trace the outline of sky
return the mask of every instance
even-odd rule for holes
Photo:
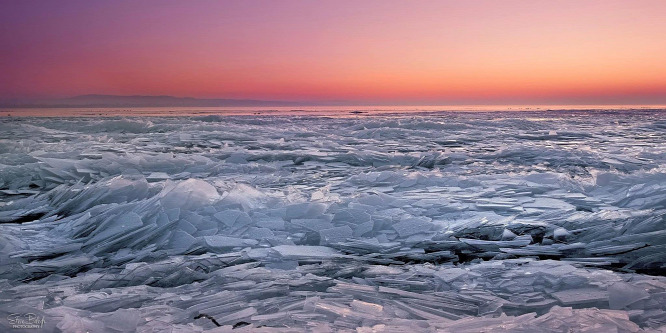
[[[570,0],[552,1],[476,0],[456,1],[330,0],[308,1],[276,0],[208,1],[135,0],[131,1],[62,0],[58,1],[0,0],[0,99],[33,98],[57,98],[88,94],[155,95],[295,101],[314,103],[451,104],[666,104],[666,0]]]

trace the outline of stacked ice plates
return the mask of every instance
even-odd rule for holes
[[[270,116],[127,118],[5,118],[0,123],[0,319],[0,331],[11,329],[6,315],[30,313],[45,317],[43,330],[59,332],[224,332],[228,331],[475,332],[630,332],[666,330],[666,160],[666,113],[658,110],[608,111],[599,110],[504,113],[449,113],[337,117]]]

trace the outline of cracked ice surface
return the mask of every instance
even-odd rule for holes
[[[354,117],[234,116],[127,118],[19,118],[0,121],[0,319],[12,313],[34,313],[44,317],[46,331],[79,332],[321,331],[390,332],[410,331],[479,332],[545,331],[633,332],[666,330],[666,170],[666,114],[662,111],[555,111],[547,113],[445,113]],[[2,319],[0,327],[4,331],[9,323]]]

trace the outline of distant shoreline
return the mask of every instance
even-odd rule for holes
[[[133,95],[129,96],[117,95],[82,95],[74,97],[53,99],[22,99],[6,100],[0,101],[0,108],[113,108],[159,107],[258,107],[281,106],[299,106],[303,103],[285,101],[260,100],[242,99],[204,99],[188,97],[162,96],[151,96]]]

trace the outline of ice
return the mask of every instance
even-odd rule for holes
[[[257,241],[253,239],[243,239],[239,238],[216,235],[214,236],[204,236],[205,243],[209,248],[217,250],[226,248],[243,247],[251,246],[257,244]]]
[[[130,332],[134,331],[139,324],[142,319],[140,314],[138,310],[132,309],[120,309],[115,311],[110,315],[100,320],[105,323],[105,328],[109,330],[120,332]]]
[[[508,240],[512,240],[516,238],[518,236],[510,230],[506,229],[504,229],[502,233],[501,240],[505,241]]]
[[[352,236],[353,230],[348,226],[343,226],[341,227],[336,227],[327,229],[323,229],[319,231],[320,236],[322,245],[326,244],[339,242],[343,241]]]
[[[466,275],[469,272],[465,270],[460,268],[443,268],[441,269],[435,273],[433,275],[445,282],[448,283],[452,282],[452,281],[457,279],[462,276]]]
[[[419,233],[426,232],[430,230],[433,225],[428,221],[416,218],[406,218],[397,223],[392,226],[397,232],[401,237],[405,237],[413,235]]]
[[[591,288],[580,288],[578,289],[574,289],[564,290],[553,293],[553,297],[554,297],[564,305],[568,306],[575,305],[582,305],[588,303],[601,303],[608,302],[608,293],[604,291],[598,290]]]
[[[247,224],[251,222],[251,218],[244,212],[237,210],[227,210],[214,214],[214,217],[228,227],[232,227],[236,224],[240,225],[243,224]]]
[[[144,225],[140,216],[133,212],[129,213],[123,214],[115,218],[106,221],[100,224],[98,230],[93,230],[91,234],[92,236],[85,244],[86,246],[111,239],[115,238],[119,234],[125,234]]]
[[[167,173],[163,172],[151,172],[146,178],[146,180],[151,181],[160,181],[170,179],[169,175]]]
[[[368,221],[354,227],[353,234],[354,236],[358,237],[363,236],[367,234],[373,230],[374,226],[374,222],[372,221]]]
[[[627,113],[599,110],[504,113],[418,113],[359,117],[263,116],[245,117],[229,116],[130,118],[30,118],[0,121],[0,318],[6,318],[10,310],[45,315],[45,331],[186,332],[291,331],[422,332],[536,331],[649,332],[666,328],[666,230],[666,156],[664,111],[638,110]],[[0,331],[12,331],[2,319]]]
[[[316,258],[321,259],[334,257],[340,255],[340,253],[334,249],[328,247],[322,246],[300,246],[284,245],[274,246],[273,248],[278,254],[284,258],[288,259],[307,258]]]
[[[570,235],[569,230],[568,232],[565,228],[559,227],[553,231],[553,236],[555,239],[562,240],[566,239],[566,237]]]
[[[383,311],[383,306],[378,304],[366,302],[358,300],[353,300],[350,304],[351,308],[355,311],[362,312],[374,315],[381,315]]]
[[[326,209],[326,205],[322,203],[302,203],[286,206],[286,212],[285,212],[287,220],[298,219],[315,219],[319,217]]]
[[[609,305],[611,309],[617,309],[615,310],[623,309],[641,300],[646,299],[650,297],[649,293],[643,288],[626,283],[622,282],[618,282],[613,284],[608,287],[609,297]]]
[[[176,253],[184,253],[196,243],[196,239],[186,232],[178,230],[174,232],[169,242],[169,246],[174,249]]]
[[[575,209],[576,207],[561,200],[549,198],[536,198],[533,202],[524,204],[523,207],[528,208],[551,209],[555,209],[562,210],[566,211]]]
[[[161,202],[164,207],[169,207],[194,208],[204,206],[214,202],[220,198],[216,189],[211,185],[205,181],[194,179],[189,179],[185,181],[177,183],[172,189],[169,183],[161,196]]]
[[[367,212],[361,209],[355,209],[351,208],[349,209],[342,210],[334,214],[333,221],[338,222],[343,222],[348,221],[357,224],[361,224],[369,222],[371,219],[371,215]]]
[[[266,228],[272,230],[283,230],[285,227],[285,221],[280,218],[268,218],[264,219],[261,219],[257,220],[256,224],[258,228],[259,227]]]
[[[291,225],[298,227],[301,229],[306,229],[318,232],[320,230],[333,228],[333,224],[325,220],[321,219],[291,219]]]

